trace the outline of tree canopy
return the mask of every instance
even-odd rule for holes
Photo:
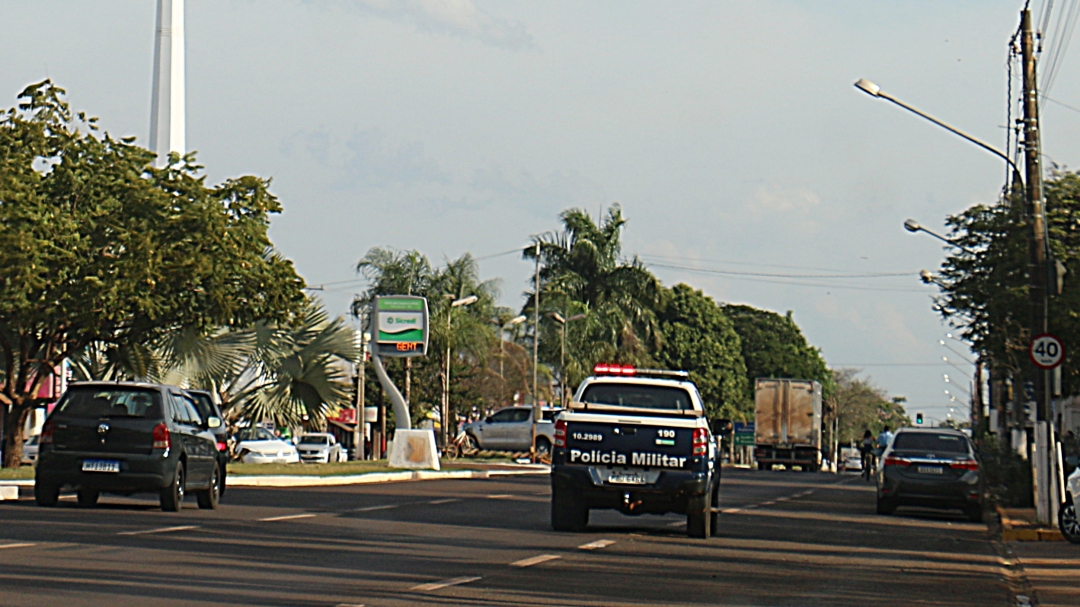
[[[819,350],[810,345],[794,320],[791,311],[784,315],[743,305],[726,305],[722,309],[734,324],[735,332],[739,335],[748,378],[751,388],[756,378],[789,378],[815,380],[821,383],[827,397],[833,389],[833,378]]]
[[[19,96],[19,105],[0,114],[0,280],[4,295],[0,300],[0,370],[4,382],[0,402],[11,407],[5,421],[5,465],[17,465],[20,454],[22,425],[31,407],[36,405],[39,389],[64,359],[95,343],[106,349],[127,349],[185,327],[245,326],[264,319],[285,319],[303,303],[302,282],[290,262],[275,252],[268,237],[269,216],[282,210],[264,178],[245,176],[208,187],[193,156],[172,156],[166,168],[153,168],[154,154],[128,139],[116,139],[98,130],[95,119],[71,110],[60,88],[47,81],[27,87]]]
[[[689,371],[691,380],[697,385],[710,416],[741,420],[753,419],[753,407],[740,338],[732,322],[712,299],[684,284],[680,284],[666,291],[665,304],[659,312],[660,328],[663,345],[657,356],[658,361],[667,368]]]

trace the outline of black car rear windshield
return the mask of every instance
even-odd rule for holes
[[[68,391],[56,408],[56,412],[69,417],[84,418],[119,417],[158,418],[162,417],[160,395],[158,391],[134,388],[118,387],[110,388],[74,388]]]
[[[941,434],[917,432],[902,432],[897,434],[894,440],[893,449],[897,451],[922,451],[928,453],[956,453],[967,454],[969,451],[967,439],[961,436],[943,433]]]
[[[692,410],[693,408],[689,392],[683,389],[675,387],[633,384],[610,384],[598,383],[587,386],[580,400],[587,403],[664,410]]]

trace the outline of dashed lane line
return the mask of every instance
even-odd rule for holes
[[[479,576],[463,577],[453,578],[437,582],[422,584],[413,587],[409,590],[419,592],[430,592],[447,587],[470,583],[481,579],[480,575]]]
[[[199,525],[186,525],[184,526],[179,526],[142,530],[120,532],[116,535],[129,536],[151,534],[175,532],[198,529]]]
[[[593,542],[588,543],[578,546],[578,549],[583,550],[592,550],[601,549],[616,543],[615,541],[611,540],[604,539],[600,539]]]
[[[504,499],[516,497],[510,494],[495,494],[491,495],[487,495],[486,498],[491,499]]]
[[[386,505],[382,505],[365,507],[354,509],[353,512],[367,512],[397,508],[399,506],[395,504],[388,504]]]
[[[520,567],[521,568],[528,567],[553,560],[560,559],[562,556],[549,554],[544,554],[510,563],[510,566]]]
[[[18,548],[31,547],[37,545],[34,543],[11,543],[7,544],[0,544],[0,549],[11,549]]]
[[[458,498],[449,498],[447,499],[441,499],[428,502],[429,505],[437,505],[458,502],[462,500]]]
[[[317,516],[315,513],[301,513],[303,514],[286,515],[269,517],[258,519],[259,522],[269,522],[291,520],[310,518]]]

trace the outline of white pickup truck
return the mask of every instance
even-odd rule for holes
[[[483,450],[502,451],[530,451],[532,442],[532,423],[533,407],[520,406],[501,409],[483,420],[468,423],[462,428],[473,447]],[[537,425],[537,453],[541,455],[550,453],[553,442],[554,426],[554,417],[561,409],[541,407],[541,421]]]

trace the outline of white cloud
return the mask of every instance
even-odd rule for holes
[[[336,135],[324,128],[296,132],[286,138],[282,146],[285,153],[290,154],[298,148],[310,155],[318,164],[331,172],[333,181],[338,185],[362,185],[376,187],[384,187],[395,184],[408,185],[428,183],[447,183],[449,179],[440,168],[437,161],[427,156],[422,143],[416,141],[399,144],[391,141],[383,130],[376,128],[355,131],[345,136]]]
[[[513,23],[494,16],[480,9],[470,0],[351,0],[348,4],[373,15],[393,21],[411,23],[421,31],[474,39],[490,46],[513,50],[529,49],[535,46],[533,39],[522,23]]]
[[[754,193],[754,200],[756,204],[752,205],[755,210],[761,210],[773,212],[795,212],[808,213],[814,210],[820,204],[821,200],[815,193],[804,187],[799,187],[791,189],[784,189],[778,186],[765,187],[760,185]]]

